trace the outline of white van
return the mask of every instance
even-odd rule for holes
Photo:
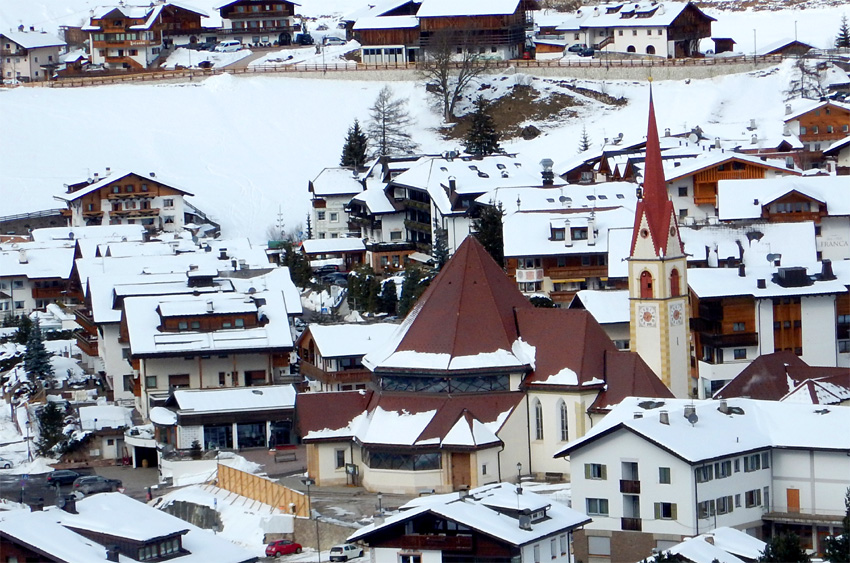
[[[239,51],[242,47],[241,41],[235,40],[227,40],[219,43],[214,49],[215,51],[222,52],[232,52]]]

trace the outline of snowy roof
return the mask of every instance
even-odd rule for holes
[[[503,226],[504,252],[505,257],[526,256],[549,256],[594,253],[605,253],[608,245],[608,230],[612,228],[624,228],[634,223],[634,211],[623,207],[606,208],[592,210],[580,208],[546,212],[518,212],[505,217]],[[578,228],[588,229],[594,224],[595,236],[582,240],[554,240],[552,234],[553,229]],[[570,233],[564,233],[564,237],[570,237]]]
[[[746,267],[745,277],[740,276],[738,268],[689,268],[688,273],[688,285],[699,298],[735,296],[752,296],[757,299],[763,299],[786,296],[806,296],[847,293],[847,284],[850,284],[850,269],[844,270],[838,267],[841,263],[837,263],[834,268],[837,279],[828,281],[818,280],[808,285],[800,287],[784,287],[776,282],[774,274],[778,274],[779,266]],[[810,276],[821,273],[821,264],[813,263],[804,266],[809,266],[807,271]],[[759,278],[765,280],[765,289],[757,288]]]
[[[84,49],[75,49],[59,56],[60,63],[72,63],[82,59],[88,59],[88,55]]]
[[[150,421],[155,424],[162,426],[174,426],[177,422],[177,414],[173,411],[164,407],[157,406],[151,409],[149,415]]]
[[[720,220],[757,219],[762,218],[762,211],[765,206],[790,193],[795,192],[826,204],[828,215],[833,216],[850,215],[850,200],[847,196],[846,179],[841,176],[786,176],[755,180],[719,180],[718,185],[718,212]]]
[[[804,115],[812,111],[820,109],[827,106],[830,106],[842,109],[846,111],[850,111],[850,104],[831,100],[812,100],[804,99],[799,102],[796,109],[782,117],[786,123],[795,120]]]
[[[506,213],[510,214],[516,211],[532,211],[541,210],[556,211],[566,209],[579,209],[588,210],[599,207],[623,206],[633,211],[637,201],[636,196],[637,184],[629,182],[608,182],[590,185],[576,184],[547,187],[499,187],[483,194],[475,200],[480,204],[501,204]]]
[[[79,407],[79,414],[81,426],[84,431],[94,431],[106,428],[118,429],[132,426],[131,409],[124,407],[113,405],[96,405],[96,406]]]
[[[511,545],[518,547],[574,529],[590,522],[589,517],[562,504],[525,489],[521,495],[517,494],[515,484],[499,483],[471,489],[462,499],[455,493],[417,498],[402,507],[399,512],[388,517],[382,523],[374,523],[360,529],[349,537],[348,541],[363,541],[368,544],[373,533],[385,534],[387,530],[420,515],[429,513],[458,523]],[[517,517],[506,514],[524,510],[531,512],[545,509],[548,518],[531,523],[528,529],[520,528]]]
[[[518,8],[519,0],[468,0],[464,2],[459,2],[455,0],[423,0],[416,17],[443,17],[466,16],[503,15],[513,14]]]
[[[727,399],[727,414],[720,411],[722,402],[713,400],[669,399],[652,401],[630,396],[612,408],[609,414],[583,437],[572,442],[555,455],[564,456],[594,442],[601,437],[620,430],[628,430],[689,463],[694,463],[771,447],[816,449],[845,451],[850,449],[850,434],[837,432],[833,429],[850,427],[850,409],[840,407],[828,408],[782,402],[735,398]],[[683,415],[685,406],[694,406],[698,420],[694,425]],[[660,423],[659,412],[668,411],[668,424]],[[635,418],[635,412],[643,413],[641,418]]]
[[[650,2],[608,4],[596,6],[583,6],[565,19],[563,24],[557,29],[602,28],[635,27],[648,27],[668,26],[675,20],[690,3],[678,2]],[[703,14],[709,21],[716,21],[711,17]]]
[[[374,17],[381,16],[402,6],[412,1],[410,0],[387,0],[385,1],[366,4],[343,16],[342,21],[358,21],[362,18],[367,17]],[[413,0],[413,4],[419,4],[419,0]]]
[[[378,214],[393,213],[397,211],[388,197],[385,191],[385,183],[378,181],[374,181],[371,177],[367,182],[367,189],[360,193],[352,197],[351,202],[358,202],[366,206],[369,212],[373,214]]]
[[[174,301],[164,301],[159,306],[160,315],[164,318],[187,316],[203,316],[209,314],[251,314],[259,311],[256,302],[249,297],[238,294],[211,296],[204,300],[197,299]]]
[[[759,45],[756,51],[756,55],[763,56],[775,54],[785,48],[793,46],[806,47],[809,49],[815,48],[813,46],[792,38],[783,38],[765,45]]]
[[[212,9],[219,10],[225,7],[238,2],[242,0],[228,0],[222,3],[216,5]],[[302,5],[291,0],[284,0],[286,2],[298,6]]]
[[[59,245],[53,245],[33,242],[31,243],[18,243],[0,246],[0,277],[24,276],[30,279],[57,278],[69,280],[74,262],[75,247],[70,242]]]
[[[65,46],[66,42],[53,35],[42,31],[38,32],[30,31],[10,31],[0,32],[0,36],[7,38],[25,49],[34,49],[48,47],[56,47]]]
[[[120,171],[116,170],[96,179],[92,178],[92,182],[86,187],[70,193],[64,192],[55,196],[56,199],[69,202],[73,201],[107,186],[132,174],[144,179],[149,178],[151,182],[155,182],[166,186],[188,196],[192,196],[193,194],[185,190],[178,187],[178,182],[172,181],[158,175],[148,174],[130,170]],[[75,183],[89,182],[87,180],[83,180]]]
[[[368,29],[390,29],[413,28],[418,27],[419,21],[416,16],[367,16],[357,19],[353,29],[357,30]]]
[[[294,408],[296,400],[296,393],[293,385],[277,385],[240,388],[212,389],[206,390],[178,389],[173,392],[174,405],[180,414],[194,414],[252,410],[289,409]],[[171,399],[167,406],[172,406]],[[162,418],[167,421],[167,416]]]
[[[626,323],[630,322],[630,315],[629,294],[628,290],[579,290],[571,303],[569,308],[576,308],[578,302],[601,324]]]
[[[312,182],[312,191],[315,196],[322,197],[341,195],[353,195],[359,193],[364,189],[356,174],[350,168],[342,167],[324,168]]]
[[[766,543],[742,531],[728,527],[721,527],[695,537],[689,538],[665,551],[683,556],[686,560],[695,563],[741,563],[758,560],[765,548]],[[651,557],[648,561],[654,561]]]
[[[164,297],[132,297],[124,300],[124,309],[129,336],[131,350],[134,356],[174,355],[188,352],[201,353],[247,352],[267,353],[273,350],[290,349],[293,345],[283,291],[266,290],[239,296],[239,300],[264,298],[265,303],[261,305],[255,301],[251,304],[256,307],[256,314],[266,318],[268,322],[255,327],[221,329],[207,332],[187,331],[170,332],[161,330],[161,317],[157,312],[163,308],[169,310],[206,309],[208,301],[212,301],[213,311],[227,311],[232,307],[234,298],[233,294],[183,295],[172,295]]]
[[[757,267],[771,263],[766,257],[773,253],[782,253],[782,262],[790,264],[804,264],[815,263],[817,256],[815,229],[812,221],[796,223],[761,223],[742,226],[733,224],[691,226],[680,226],[680,235],[687,253],[689,262],[700,261],[707,261],[709,266],[716,266],[719,260],[725,260],[731,257],[737,260],[743,255],[743,264]]]
[[[60,240],[85,240],[102,239],[120,241],[125,239],[129,241],[140,241],[144,239],[145,230],[143,225],[135,224],[133,225],[107,225],[72,227],[55,227],[34,229],[31,234],[34,241]]]
[[[362,356],[386,342],[399,325],[390,323],[372,324],[353,323],[349,324],[327,325],[311,324],[304,334],[310,333],[322,358]]]
[[[305,254],[318,254],[365,251],[365,244],[362,238],[328,238],[324,239],[311,239],[303,241],[302,245],[302,249]]]

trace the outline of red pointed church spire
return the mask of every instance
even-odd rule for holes
[[[668,196],[662,161],[652,93],[650,84],[649,111],[642,190],[642,195],[637,204],[636,209],[634,229],[630,253],[633,257],[639,238],[650,238],[657,257],[663,257],[667,252],[669,236],[675,236],[678,241],[677,251],[683,251],[680,243],[673,205]]]

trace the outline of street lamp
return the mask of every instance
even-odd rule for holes
[[[300,480],[307,488],[308,504],[308,508],[309,518],[313,519],[311,500],[310,487],[315,485],[315,481],[311,478],[304,478]],[[317,555],[319,563],[321,563],[321,553],[319,531],[319,525],[318,518],[315,519],[316,527],[316,537]]]
[[[33,460],[31,452],[30,439],[30,431],[31,423],[28,419],[25,423],[27,435],[26,437],[27,447],[28,462],[34,461]]]
[[[519,462],[516,464],[517,474],[517,483],[521,483],[521,476],[522,464],[523,463]]]

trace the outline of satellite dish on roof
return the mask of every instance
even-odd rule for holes
[[[563,203],[569,199],[565,196],[561,195],[559,198],[559,202]]]
[[[694,412],[690,413],[687,417],[688,422],[693,426],[697,423],[699,419],[698,415]]]
[[[530,516],[526,515],[519,515],[519,525],[520,529],[527,530],[531,530],[531,520]]]

